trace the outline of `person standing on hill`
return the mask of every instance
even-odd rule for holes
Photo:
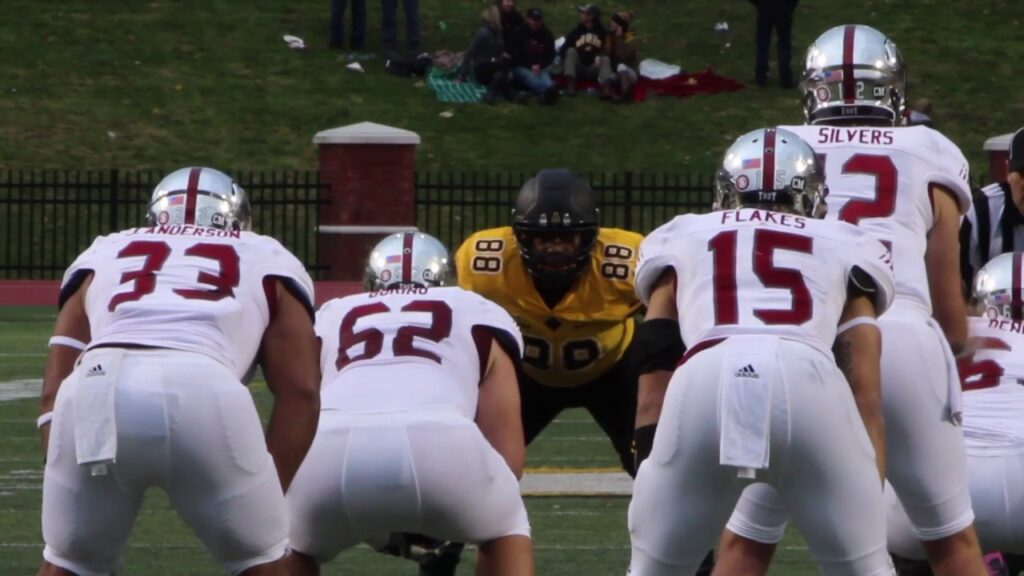
[[[791,62],[792,44],[791,40],[793,16],[798,0],[750,0],[757,10],[756,31],[756,50],[755,81],[757,85],[763,87],[767,85],[767,76],[769,64],[769,50],[773,28],[777,33],[777,41],[779,76],[780,85],[785,88],[792,88],[796,86],[792,74]]]
[[[366,18],[366,0],[352,0],[351,7],[351,49],[356,52],[365,48]],[[330,48],[344,49],[344,14],[348,0],[331,0]]]
[[[397,13],[399,0],[382,0],[382,42],[385,50],[395,51],[398,47],[397,30]],[[420,46],[420,31],[418,13],[418,0],[401,0],[405,17],[406,29],[406,42],[408,50],[412,52],[418,51]]]

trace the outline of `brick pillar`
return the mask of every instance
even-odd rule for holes
[[[330,233],[330,226],[415,227],[415,153],[421,137],[414,132],[367,122],[318,132],[312,141],[318,145],[320,180],[326,185],[320,194],[331,202],[319,207],[318,264],[327,268],[326,280],[361,281],[368,252],[386,232]]]
[[[989,178],[988,182],[1001,182],[1006,180],[1007,176],[1007,163],[1009,156],[1009,146],[1014,133],[1009,133],[989,138],[986,140],[983,147],[988,157],[988,172]]]

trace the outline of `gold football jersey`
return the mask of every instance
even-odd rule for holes
[[[537,291],[523,262],[511,226],[479,231],[467,239],[455,254],[459,286],[477,293],[505,308],[518,324],[524,337],[524,370],[528,376],[547,386],[572,388],[597,378],[622,358],[636,330],[634,316],[642,306],[633,289],[637,252],[643,236],[622,229],[600,228],[589,267],[583,270],[571,289],[554,308],[549,308]]]

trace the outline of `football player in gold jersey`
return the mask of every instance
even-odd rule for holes
[[[627,473],[635,473],[631,450],[636,412],[637,376],[630,349],[636,330],[635,316],[641,307],[633,283],[637,252],[642,236],[625,230],[600,227],[592,189],[566,169],[543,170],[523,185],[518,197],[512,226],[480,231],[468,238],[455,254],[459,285],[500,304],[515,318],[523,334],[525,347],[520,387],[525,438],[529,444],[564,408],[586,407],[610,439]]]

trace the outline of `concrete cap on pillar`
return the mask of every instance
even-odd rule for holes
[[[355,124],[331,129],[318,132],[313,139],[313,144],[370,144],[393,145],[418,145],[422,142],[420,136],[416,133],[411,131],[370,122],[362,122]]]
[[[1006,134],[992,137],[986,140],[983,147],[984,151],[1000,151],[1004,152],[1008,151],[1011,140],[1015,133],[1011,132]]]

